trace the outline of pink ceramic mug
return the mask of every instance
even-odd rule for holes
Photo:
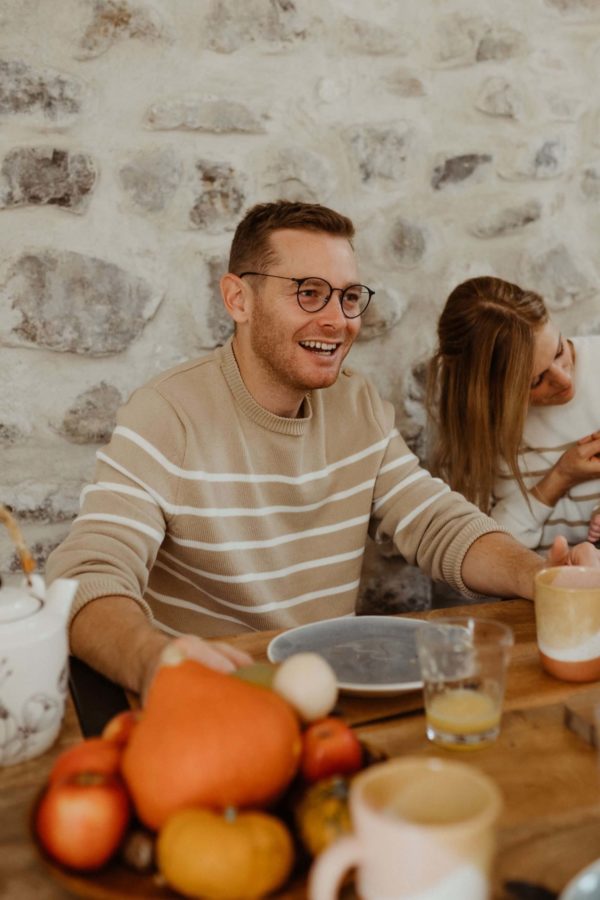
[[[350,793],[350,804],[354,833],[335,842],[315,860],[309,878],[309,900],[334,900],[344,874],[355,866],[357,893],[365,900],[487,900],[489,893],[489,875],[495,847],[495,826],[502,804],[500,792],[494,781],[474,767],[464,763],[433,758],[406,757],[392,760],[372,766],[361,773],[353,781]]]
[[[547,671],[561,680],[580,682],[600,680],[600,568],[575,566],[547,567],[536,574],[535,582],[535,608],[537,639],[542,664]]]

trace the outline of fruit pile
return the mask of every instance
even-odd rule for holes
[[[314,653],[293,655],[277,667],[258,663],[226,676],[189,659],[161,667],[153,681],[144,710],[122,712],[108,723],[101,737],[84,740],[58,756],[34,814],[35,833],[46,854],[62,865],[79,872],[95,872],[115,857],[142,872],[155,871],[157,878],[185,896],[233,900],[262,897],[284,885],[302,855],[313,856],[350,827],[347,803],[349,777],[366,763],[364,750],[352,729],[331,713],[338,697],[335,675],[327,663]]]

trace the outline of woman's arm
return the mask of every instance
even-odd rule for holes
[[[532,494],[545,505],[552,507],[574,486],[589,480],[600,478],[600,431],[579,439],[575,444],[562,454],[549,472],[539,480],[531,490]]]

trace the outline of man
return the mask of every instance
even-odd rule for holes
[[[393,542],[398,552],[434,577],[468,593],[531,597],[534,573],[544,565],[540,557],[520,545],[480,511],[422,469],[394,427],[392,408],[362,376],[342,368],[373,292],[361,283],[351,242],[355,230],[348,219],[322,206],[281,201],[252,208],[234,233],[228,272],[221,281],[223,301],[236,326],[233,339],[210,355],[166,372],[135,393],[120,413],[110,445],[99,452],[95,483],[84,490],[82,510],[67,539],[48,560],[48,577],[69,576],[80,580],[70,638],[73,652],[116,681],[144,692],[163,651],[181,651],[227,671],[247,658],[225,644],[209,645],[199,638],[286,626],[353,613],[367,531],[381,542]],[[595,550],[587,543],[570,552],[563,541],[553,549],[553,561],[595,562]]]

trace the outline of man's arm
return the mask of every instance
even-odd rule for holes
[[[481,536],[472,544],[464,557],[462,567],[462,578],[469,589],[478,593],[508,597],[520,597],[533,600],[535,574],[546,565],[577,565],[600,566],[600,555],[590,543],[586,542],[570,548],[564,538],[556,538],[546,560],[527,549],[510,535],[499,532],[492,532]]]
[[[131,598],[123,596],[105,596],[89,602],[77,613],[71,625],[70,638],[72,653],[112,680],[144,697],[161,659],[165,653],[195,659],[219,671],[229,672],[241,665],[249,664],[252,660],[249,655],[222,642],[206,642],[197,636],[187,635],[174,639],[167,636],[151,624],[141,607]]]

